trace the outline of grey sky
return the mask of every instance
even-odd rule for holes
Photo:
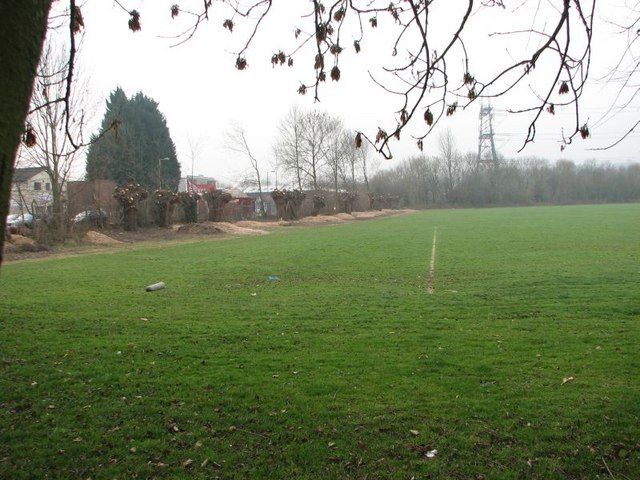
[[[341,118],[348,127],[365,131],[373,136],[378,126],[391,129],[397,102],[370,81],[367,70],[378,75],[382,66],[393,60],[389,55],[393,36],[391,16],[381,16],[378,30],[368,29],[359,56],[353,52],[351,31],[345,33],[345,50],[340,63],[342,75],[339,83],[328,81],[321,92],[321,103],[314,104],[312,95],[301,96],[296,92],[301,80],[311,81],[313,55],[308,52],[297,57],[293,68],[270,66],[270,56],[279,49],[289,50],[295,45],[293,31],[296,26],[304,27],[299,14],[310,9],[309,2],[277,1],[247,55],[249,67],[244,73],[234,69],[234,54],[247,36],[240,19],[233,34],[222,28],[222,21],[229,16],[214,4],[210,20],[202,24],[194,37],[183,45],[170,49],[175,40],[165,37],[178,33],[190,23],[184,15],[172,21],[168,12],[175,0],[132,0],[122,3],[141,12],[142,31],[133,34],[127,27],[128,15],[110,0],[88,0],[83,7],[86,29],[81,61],[90,74],[93,90],[98,98],[105,98],[118,84],[130,95],[139,90],[158,101],[170,128],[184,171],[190,170],[186,137],[203,140],[205,145],[196,161],[195,172],[218,177],[232,182],[249,166],[244,160],[222,148],[227,124],[237,121],[245,126],[254,151],[268,170],[278,121],[295,102],[302,108],[321,108]],[[579,140],[560,153],[560,128],[571,129],[572,111],[567,107],[558,110],[555,116],[546,115],[539,125],[537,139],[519,155],[580,160],[591,159],[625,162],[635,160],[640,144],[640,134],[633,134],[616,149],[597,153],[587,149],[608,144],[624,133],[640,116],[640,108],[635,104],[591,132],[593,137],[586,141]],[[507,2],[507,10],[495,8],[475,14],[472,25],[464,36],[471,56],[471,70],[480,78],[539,40],[528,36],[516,36],[505,39],[488,38],[487,33],[530,27],[536,1],[515,11],[513,6],[523,2]],[[617,1],[600,1],[597,13],[591,84],[582,102],[584,117],[592,126],[612,104],[614,89],[594,80],[604,75],[624,46],[624,38],[612,34],[614,27],[606,22],[605,15],[617,16]],[[524,85],[507,98],[497,100],[492,103],[498,111],[495,124],[498,150],[507,157],[514,157],[526,134],[527,117],[503,114],[507,108],[530,104],[529,86]],[[477,151],[479,102],[468,109],[442,121],[438,129],[451,128],[462,151]],[[403,157],[418,153],[408,130],[400,142],[393,142],[394,159],[382,163],[393,166]],[[544,1],[535,19],[543,25],[552,10]],[[425,142],[425,153],[436,153],[437,135],[437,130]],[[201,1],[182,0],[180,7],[198,9]],[[456,18],[456,9],[467,2],[450,1],[451,18]],[[102,101],[95,120],[97,125],[105,108]],[[446,36],[448,25],[443,25],[437,35]],[[547,66],[541,63],[538,75],[543,75]],[[423,127],[418,117],[416,127]]]

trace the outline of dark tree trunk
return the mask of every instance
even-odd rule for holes
[[[159,227],[164,228],[170,227],[173,222],[173,217],[175,209],[176,200],[172,200],[167,201],[157,202],[155,207],[156,221]]]
[[[183,221],[186,223],[196,223],[198,220],[198,201],[199,197],[198,194],[193,193],[189,192],[183,192],[178,194],[178,198],[183,212]]]
[[[66,225],[64,207],[62,201],[61,185],[52,182],[52,212],[54,231],[54,236],[57,241],[63,241],[66,235]]]
[[[323,197],[319,196],[314,196],[313,201],[313,205],[312,216],[317,216],[320,212],[320,210],[326,206],[326,203]]]
[[[164,203],[156,205],[156,221],[159,227],[165,228],[170,224],[168,219],[170,215],[169,210],[171,204]]]
[[[126,231],[136,231],[138,227],[137,222],[137,207],[132,207],[126,208],[125,206],[123,213],[123,226]]]
[[[52,0],[1,0],[0,5],[0,47],[2,51],[0,58],[0,128],[0,265],[2,261],[6,221],[9,210],[10,192],[16,154],[24,127],[34,80],[46,31],[48,14]]]
[[[184,222],[189,223],[197,223],[198,219],[198,206],[197,199],[187,202],[183,202],[182,207],[183,205],[183,209],[184,217],[183,215]]]
[[[279,190],[275,190],[270,194],[276,205],[276,215],[278,219],[284,219],[285,202],[284,197],[284,193]]]
[[[231,195],[221,190],[212,190],[214,191],[207,192],[204,197],[208,205],[209,209],[208,220],[212,222],[219,222],[224,220],[224,208],[232,199]]]

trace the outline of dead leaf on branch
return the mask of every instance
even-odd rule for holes
[[[579,131],[581,135],[582,139],[586,139],[586,138],[590,137],[590,133],[587,125],[585,124],[581,127],[580,127]]]
[[[340,79],[340,70],[338,66],[337,65],[333,67],[331,71],[331,77],[333,81],[339,81]]]
[[[434,118],[432,113],[428,107],[424,115],[424,119],[428,126],[432,126],[433,124]]]
[[[235,65],[238,70],[243,70],[247,68],[248,66],[247,62],[245,58],[240,56],[238,57],[237,58],[236,63]]]
[[[563,81],[559,89],[559,94],[565,94],[569,93],[569,87],[566,81]]]
[[[133,9],[130,13],[130,17],[128,23],[129,29],[133,31],[133,32],[140,31],[141,29],[140,19],[140,15],[138,11]]]
[[[30,125],[25,132],[23,136],[23,142],[27,147],[31,148],[35,146],[37,142],[35,132],[34,130]]]

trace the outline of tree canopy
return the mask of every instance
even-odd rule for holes
[[[164,116],[159,110],[157,102],[140,92],[128,99],[122,88],[116,88],[107,101],[107,109],[101,125],[102,132],[116,122],[117,128],[113,134],[106,135],[91,144],[87,157],[87,179],[110,179],[121,185],[133,181],[150,189],[165,188],[176,190],[180,176],[180,166],[177,160],[176,149],[169,132]]]

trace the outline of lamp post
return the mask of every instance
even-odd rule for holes
[[[165,158],[159,158],[158,161],[158,175],[159,185],[159,189],[162,189],[162,161],[167,161],[170,159],[167,157],[163,157]]]

